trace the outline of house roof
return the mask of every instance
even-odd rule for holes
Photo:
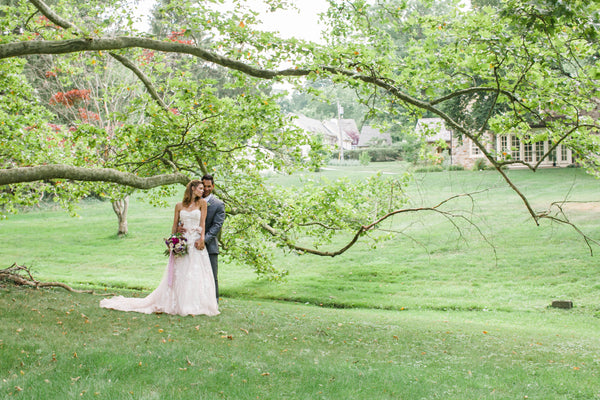
[[[322,121],[305,116],[301,114],[290,114],[295,117],[292,121],[294,125],[310,134],[321,134],[325,137],[328,137],[330,141],[339,141],[339,133],[341,128],[344,143],[360,147],[366,147],[382,143],[388,145],[392,144],[391,135],[387,132],[383,133],[378,129],[365,124],[360,132],[354,119],[333,119]]]
[[[444,119],[439,118],[423,118],[419,119],[415,128],[415,132],[420,136],[424,136],[428,142],[435,142],[441,139],[446,142],[451,141],[452,135],[452,131],[446,128]]]
[[[307,117],[302,114],[291,114],[296,117],[292,122],[299,128],[307,132],[312,133],[322,134],[328,136],[330,135],[330,133],[323,124],[320,120],[315,119]]]
[[[366,125],[363,125],[358,143],[358,147],[367,147],[379,143],[383,142],[387,145],[392,145],[392,140],[390,135],[387,131],[382,133],[379,129]]]
[[[323,124],[328,131],[329,129],[330,135],[338,137],[340,129],[341,129],[344,141],[350,140],[354,146],[358,143],[360,134],[356,122],[352,119],[343,119],[339,120],[339,126],[338,123],[338,119],[331,119],[329,120],[323,121]]]

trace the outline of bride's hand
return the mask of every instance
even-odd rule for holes
[[[195,248],[199,250],[203,250],[205,247],[205,245],[204,240],[200,239],[195,241]]]

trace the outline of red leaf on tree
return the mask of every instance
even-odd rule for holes
[[[58,92],[51,97],[49,101],[50,105],[54,105],[61,104],[69,107],[79,102],[84,102],[89,100],[90,91],[86,89],[74,89],[67,92]]]

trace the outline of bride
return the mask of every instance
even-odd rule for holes
[[[187,185],[182,202],[176,203],[172,234],[177,232],[179,224],[183,223],[184,236],[187,240],[188,248],[188,253],[182,256],[174,257],[174,262],[168,266],[159,285],[151,294],[144,298],[129,298],[121,296],[101,300],[100,307],[124,311],[131,311],[149,314],[154,313],[162,313],[182,315],[197,315],[202,314],[212,316],[219,314],[215,291],[215,286],[209,257],[204,242],[205,223],[207,204],[202,197],[203,189],[203,183],[199,180],[193,180]]]

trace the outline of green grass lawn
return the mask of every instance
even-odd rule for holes
[[[403,214],[383,227],[400,233],[374,247],[365,240],[337,258],[277,254],[277,266],[290,272],[286,282],[259,281],[249,268],[222,257],[220,265],[221,315],[213,318],[131,314],[101,309],[97,306],[102,295],[118,291],[143,296],[158,284],[166,263],[162,240],[171,227],[172,209],[153,208],[136,197],[130,204],[128,237],[116,238],[116,219],[109,203],[85,202],[74,219],[59,210],[45,209],[22,213],[0,222],[0,265],[8,266],[15,262],[31,267],[39,280],[58,280],[80,288],[94,288],[98,295],[68,293],[61,289],[37,290],[7,286],[0,288],[0,398],[63,398],[343,399],[600,399],[600,267],[583,240],[571,227],[544,222],[536,227],[518,198],[494,171],[457,171],[417,174],[408,189],[412,206],[431,205],[457,193],[478,192],[469,200],[461,197],[446,209],[472,216],[478,229],[457,218],[458,230],[446,218],[430,214]],[[570,218],[592,237],[600,238],[600,208],[590,202],[598,201],[599,182],[576,169],[508,172],[540,210],[554,200],[586,201],[564,207]],[[349,176],[356,180],[378,171],[391,174],[405,172],[402,163],[373,163],[365,167],[334,167],[312,175],[330,178]],[[284,185],[301,185],[307,174],[271,178]],[[548,307],[556,299],[573,300],[575,307],[567,311]]]

